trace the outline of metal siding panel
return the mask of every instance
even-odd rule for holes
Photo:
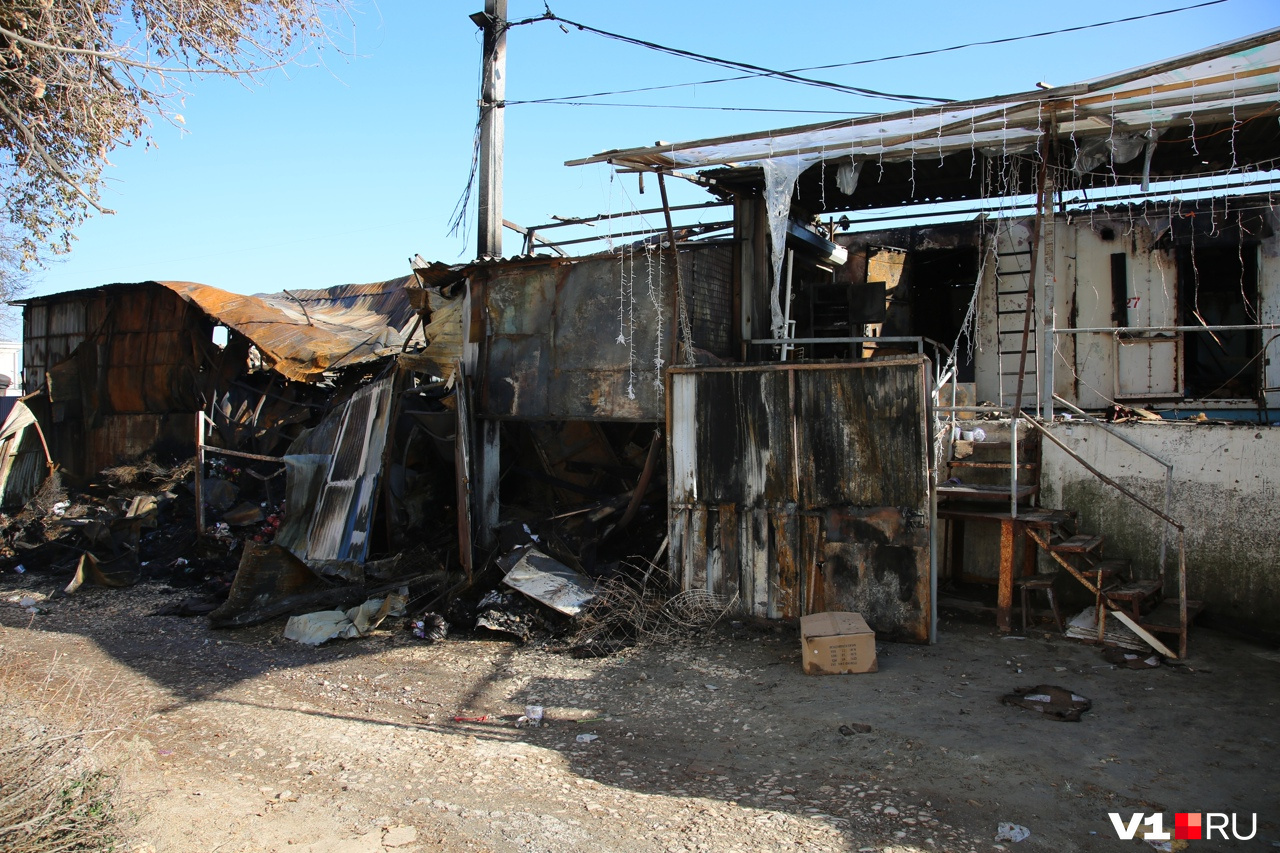
[[[802,614],[800,610],[802,603],[798,588],[797,545],[797,526],[795,512],[775,511],[770,514],[773,531],[773,550],[776,573],[772,580],[775,593],[771,616],[778,618],[796,618]]]
[[[698,488],[697,469],[698,454],[697,405],[698,377],[690,374],[672,374],[671,379],[671,390],[672,398],[670,447],[672,455],[672,477],[670,485],[670,499],[673,504],[684,504],[698,500]]]
[[[749,546],[750,554],[743,555],[744,569],[749,575],[751,594],[750,603],[752,615],[767,617],[770,613],[771,587],[769,574],[770,558],[770,544],[767,514],[761,510],[752,510],[742,514],[745,524],[746,535],[741,541]]]
[[[708,543],[707,539],[708,519],[708,510],[704,507],[697,507],[691,510],[690,529],[690,546],[687,550],[686,589],[707,590]]]
[[[735,504],[723,504],[718,507],[717,515],[718,525],[718,551],[722,568],[717,580],[715,591],[731,599],[738,597],[740,588],[741,567],[738,540],[740,530],[737,510]]]
[[[736,580],[740,611],[787,619],[825,608],[858,610],[887,638],[927,643],[931,614],[927,412],[925,360],[911,359],[883,364],[826,366],[808,365],[679,370],[672,373],[672,503],[688,508],[690,524],[681,530],[681,579],[684,589],[712,589],[732,595],[731,584]],[[804,510],[791,500],[797,481]],[[716,513],[716,522],[707,525],[708,510]],[[791,388],[795,388],[795,414],[792,418]]]

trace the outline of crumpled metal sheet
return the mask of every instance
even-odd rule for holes
[[[32,411],[16,398],[4,398],[10,409],[0,429],[0,506],[11,508],[22,506],[33,496],[49,471],[49,458],[39,434],[40,428]]]
[[[585,606],[596,598],[592,582],[571,568],[530,546],[518,559],[504,578],[503,583],[531,598],[567,616],[577,616]]]
[[[414,314],[403,286],[412,278],[407,276],[380,283],[344,286],[320,290],[292,290],[287,293],[255,296],[236,294],[198,283],[170,281],[156,282],[199,308],[205,314],[250,339],[275,371],[295,381],[314,381],[327,370],[384,357],[398,351],[403,344],[405,328]]]

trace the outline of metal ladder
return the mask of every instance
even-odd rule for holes
[[[1027,295],[1031,276],[1031,250],[1030,235],[1019,228],[999,230],[996,235],[996,267],[995,271],[997,336],[1000,406],[1012,406],[1017,389],[1022,348]],[[1020,405],[1029,411],[1034,410],[1038,399],[1039,353],[1036,317],[1033,312],[1027,343],[1025,374]]]

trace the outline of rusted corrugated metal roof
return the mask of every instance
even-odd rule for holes
[[[28,299],[16,303],[32,308],[86,301],[92,297],[154,287],[165,287],[200,310],[211,319],[230,328],[250,339],[272,368],[291,380],[314,381],[327,370],[380,358],[398,351],[404,341],[403,331],[414,314],[403,286],[412,278],[407,276],[378,283],[345,285],[326,289],[302,289],[267,295],[241,295],[200,283],[176,281],[155,281],[116,284]]]
[[[188,282],[156,282],[199,307],[205,314],[250,339],[275,370],[290,379],[310,382],[328,370],[385,356],[397,351],[403,342],[401,331],[411,310],[403,288],[406,277],[375,285],[351,285],[325,290],[289,291],[294,295],[249,296],[230,293],[205,285]]]

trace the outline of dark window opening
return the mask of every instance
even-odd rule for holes
[[[1180,321],[1185,326],[1220,326],[1257,324],[1258,277],[1256,244],[1239,246],[1182,246],[1178,249]],[[1184,386],[1186,396],[1191,399],[1211,398],[1252,399],[1259,395],[1261,334],[1257,329],[1236,331],[1188,332],[1184,334]]]
[[[1110,254],[1110,262],[1112,300],[1113,306],[1112,319],[1115,326],[1120,327],[1128,326],[1128,316],[1129,290],[1127,272],[1127,255],[1122,252]]]
[[[913,252],[908,257],[904,276],[909,280],[912,311],[910,334],[931,339],[948,347],[959,346],[956,353],[957,379],[961,382],[973,382],[975,378],[973,330],[961,337],[962,327],[975,291],[979,272],[978,250],[973,246],[950,249],[936,249]],[[926,352],[933,358],[938,356],[926,345]]]

